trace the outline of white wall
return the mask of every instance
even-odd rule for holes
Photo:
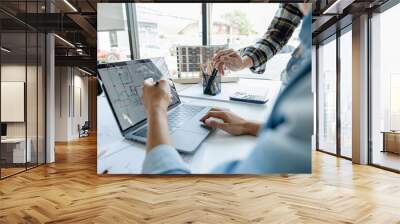
[[[79,136],[78,129],[78,125],[83,125],[85,121],[88,121],[88,78],[85,76],[81,76],[82,73],[79,72],[78,75],[76,74],[77,70],[75,70],[74,81],[73,86],[74,84],[74,90],[73,94],[75,94],[73,98],[75,102],[74,108],[72,108],[72,115],[73,119],[71,121],[71,128],[72,126],[71,134],[74,138],[78,138]],[[80,94],[80,100],[78,97]],[[80,103],[77,101],[81,101]],[[77,92],[80,91],[80,93]],[[78,110],[81,109],[81,111]]]
[[[55,98],[55,141],[70,141],[79,137],[78,129],[78,125],[83,125],[88,119],[88,78],[81,72],[78,69],[70,67],[56,67],[56,80],[55,87],[56,85]],[[80,114],[79,105],[81,105],[81,112]]]
[[[9,65],[2,65],[1,68],[1,81],[18,81],[25,82],[25,79],[26,69],[25,65],[11,64],[7,64]],[[7,123],[7,136],[10,137],[25,137],[25,122],[10,122],[12,123]],[[5,110],[8,108],[1,108],[1,110]]]
[[[68,130],[69,104],[68,105],[69,97],[69,83],[70,85],[69,69],[66,67],[56,67],[55,70],[55,141],[67,141],[69,137],[68,134]]]
[[[32,161],[35,162],[37,157],[40,163],[44,163],[45,138],[44,140],[45,133],[44,126],[45,128],[44,103],[45,98],[44,94],[45,90],[43,89],[44,85],[44,74],[41,66],[36,66],[14,63],[6,63],[1,65],[1,82],[24,82],[26,86],[26,100],[21,112],[26,114],[26,120],[19,122],[6,122],[7,126],[7,137],[12,138],[25,138],[26,135],[29,140],[30,146],[32,153]],[[6,111],[13,109],[9,107],[4,107],[0,109],[4,112],[13,113],[13,111]],[[2,98],[7,96],[2,95]]]

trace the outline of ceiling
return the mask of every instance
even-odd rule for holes
[[[0,20],[3,37],[9,39],[3,41],[3,45],[7,41],[7,47],[13,49],[13,55],[20,55],[26,54],[23,49],[24,45],[25,35],[18,35],[18,33],[31,32],[53,32],[59,36],[55,38],[55,43],[56,65],[61,65],[66,64],[71,65],[71,60],[75,66],[80,66],[79,61],[86,65],[89,69],[94,71],[96,64],[96,36],[97,16],[96,7],[98,1],[90,0],[69,0],[66,2],[63,0],[47,0],[47,6],[45,0],[0,0]],[[30,52],[30,45],[28,45],[28,52]]]
[[[56,64],[63,65],[75,63],[78,67],[80,62],[86,66],[92,64],[89,69],[95,70],[97,53],[96,47],[97,7],[97,3],[108,2],[125,2],[118,0],[66,0],[47,0],[47,8],[46,5],[46,0],[0,0],[0,22],[3,33],[11,33],[25,32],[27,29],[32,31],[47,32],[55,32],[60,38],[55,38],[56,56]],[[387,0],[313,0],[313,41],[330,34],[328,32],[336,32],[332,28],[337,22],[347,16],[356,16],[361,12],[375,8],[387,2]],[[15,40],[16,45],[19,42],[18,38],[12,38],[13,35],[9,34],[7,38]],[[51,7],[53,13],[47,13]],[[334,9],[326,12],[328,8]],[[72,43],[75,47],[70,47]],[[69,44],[62,40],[66,40]]]
[[[390,0],[322,0],[318,1],[313,5],[313,22],[312,27],[313,43],[315,44],[324,39],[325,39],[335,33],[336,33],[337,29],[341,29],[345,27],[351,23],[353,18],[370,11],[373,11],[388,2]]]

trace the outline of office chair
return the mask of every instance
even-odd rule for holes
[[[79,138],[83,137],[87,137],[89,134],[90,124],[89,126],[89,121],[85,121],[85,122],[81,127],[78,123],[78,126]]]

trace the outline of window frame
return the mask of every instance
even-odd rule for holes
[[[24,133],[22,137],[24,140],[25,159],[24,166],[21,166],[21,170],[5,175],[2,172],[3,168],[0,162],[0,181],[5,179],[41,166],[47,164],[48,143],[47,138],[47,89],[48,81],[47,83],[48,67],[47,69],[49,36],[50,34],[35,28],[20,20],[12,14],[3,10],[2,13],[4,13],[10,18],[21,23],[24,27],[19,31],[0,30],[0,46],[2,46],[2,36],[6,34],[15,34],[24,35],[24,48],[20,51],[25,53],[22,58],[24,62],[23,66],[25,66],[24,71],[24,122],[20,122],[24,125]],[[30,81],[28,81],[28,65],[32,65],[35,66],[34,72],[30,72],[30,76],[36,77],[36,83],[33,87],[37,89],[32,94],[36,99],[35,105],[37,110],[33,110],[36,114],[33,116],[36,121],[29,120],[33,117],[28,117],[28,99],[27,86]],[[31,155],[36,152],[36,161],[28,162],[28,155],[27,151],[28,147],[28,127],[30,121],[32,126],[37,125],[32,130],[37,132],[31,137],[31,142],[36,137],[36,148],[31,149]],[[42,103],[41,108],[44,114],[40,118],[39,111],[39,66],[42,66],[41,74],[43,91],[41,94]],[[29,63],[28,48],[30,48],[28,40],[30,36],[27,34],[32,34],[32,36],[36,38],[31,45],[37,45],[32,48],[36,56],[36,58]],[[39,155],[39,119],[43,127],[41,134],[43,134],[42,146],[41,150],[43,154]],[[0,84],[2,80],[2,64],[4,56],[2,52],[0,52]],[[23,9],[23,13],[25,17],[28,12],[27,4],[25,4]],[[39,1],[36,1],[36,9],[33,13],[39,13]],[[45,13],[49,12],[50,8],[48,6],[47,2],[42,2],[46,4]],[[2,151],[2,146],[0,143],[0,158]],[[0,102],[1,100],[1,90],[0,92]],[[0,103],[0,111],[2,109]],[[0,116],[0,124],[1,120],[1,113]],[[39,158],[43,159],[40,162]],[[42,61],[39,60],[40,56]]]
[[[372,48],[372,18],[374,13],[382,13],[398,4],[400,4],[398,0],[389,0],[377,8],[367,11],[368,20],[367,21],[367,32],[365,35],[367,39],[367,69],[366,67],[367,75],[367,109],[367,141],[367,165],[368,165],[400,174],[400,171],[392,168],[373,163],[372,120]],[[320,108],[319,101],[319,94],[320,88],[318,83],[319,57],[318,49],[321,43],[336,34],[336,44],[340,47],[340,36],[344,34],[347,27],[353,25],[351,21],[344,21],[345,24],[343,28],[339,27],[341,22],[347,18],[343,18],[314,38],[313,43],[316,49],[315,53],[316,63],[315,67],[316,69],[316,115],[316,130],[315,135],[316,151],[326,153],[338,157],[350,160],[354,159],[341,155],[340,144],[340,138],[336,145],[340,148],[337,148],[336,154],[327,152],[322,149],[319,149],[319,116],[318,112]],[[340,74],[340,49],[336,52],[338,59],[337,65],[339,69],[336,74],[340,76]],[[337,92],[337,110],[340,116],[340,92]],[[337,81],[336,85],[340,85],[340,78]],[[340,131],[338,132],[336,138],[340,137]],[[340,128],[340,122],[336,125]],[[339,116],[337,120],[341,121]],[[335,34],[328,34],[333,32]],[[340,86],[338,88],[340,91]]]
[[[325,36],[323,39],[319,39],[316,44],[316,56],[315,54],[316,62],[316,121],[316,140],[316,151],[322,152],[348,160],[352,160],[352,158],[342,155],[341,148],[341,120],[340,116],[341,110],[340,106],[341,104],[341,92],[340,88],[341,80],[341,54],[340,49],[341,36],[348,32],[352,32],[352,22],[348,22],[344,27],[335,26],[336,31],[330,35]],[[320,148],[319,137],[320,128],[319,125],[319,110],[321,109],[319,103],[319,94],[320,90],[319,81],[319,64],[320,58],[319,51],[320,45],[330,43],[328,42],[335,41],[336,43],[336,62],[335,60],[336,68],[336,149],[335,153],[330,152],[326,150]],[[345,17],[343,20],[349,19]]]
[[[130,48],[131,60],[138,59],[140,58],[140,50],[139,43],[140,41],[138,20],[136,7],[137,7],[135,3],[124,3],[126,8],[127,23],[129,40]],[[211,45],[212,27],[212,5],[217,3],[205,2],[201,3],[201,20],[202,24],[201,28],[202,38],[202,45],[207,46]],[[239,75],[239,77],[249,79],[263,79],[261,80],[270,79],[263,74],[252,74],[252,76],[243,75],[245,76]]]
[[[373,77],[372,70],[373,72],[372,63],[372,56],[373,52],[372,47],[373,47],[372,20],[374,14],[381,14],[390,9],[400,4],[398,0],[389,0],[378,7],[368,12],[368,21],[367,19],[368,27],[367,35],[368,41],[368,60],[367,76],[368,82],[368,95],[367,99],[368,103],[367,108],[368,106],[367,117],[368,121],[367,128],[368,148],[367,159],[368,165],[379,168],[385,170],[397,173],[400,173],[400,170],[381,165],[373,162],[373,149],[374,151],[373,142],[373,125],[372,127],[373,115],[372,110],[373,104],[373,100],[372,93],[373,95],[372,81]]]

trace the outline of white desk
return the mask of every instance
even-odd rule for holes
[[[145,145],[124,139],[119,130],[118,126],[107,101],[104,95],[98,97],[98,133],[97,143],[98,155],[97,169],[98,173],[119,174],[140,174],[145,154]],[[195,153],[182,157],[188,163],[194,173],[207,173],[219,164],[228,161],[235,159],[242,159],[246,157],[255,144],[255,137],[249,136],[232,136],[221,130],[217,130],[207,138]],[[259,105],[236,102],[225,102],[210,100],[181,97],[182,102],[192,104],[227,108],[245,118],[260,121],[264,121],[279,90],[280,82],[265,80],[241,80],[237,85],[238,89],[242,83],[254,82],[258,84],[263,83],[270,91],[271,95],[271,99],[266,105]],[[178,91],[188,87],[188,85],[177,85]],[[224,87],[222,83],[222,92]]]
[[[1,144],[6,146],[11,145],[13,146],[12,151],[12,163],[20,163],[31,162],[31,145],[32,143],[30,138],[27,138],[25,142],[25,138],[4,138],[6,139],[1,139]],[[25,149],[25,144],[27,143],[26,152]],[[8,149],[2,149],[2,151],[6,151]]]

